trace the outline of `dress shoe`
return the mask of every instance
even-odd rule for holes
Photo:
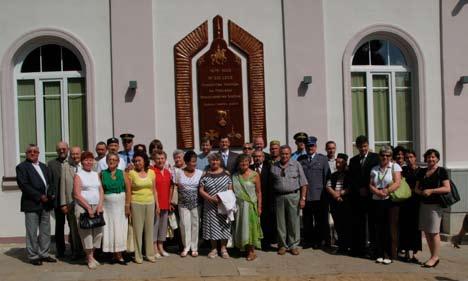
[[[281,255],[285,255],[287,250],[286,249],[285,247],[280,247],[278,251],[278,254]]]
[[[39,259],[32,259],[34,260],[30,260],[30,262],[32,265],[39,266],[43,264],[41,260]]]
[[[290,249],[292,250],[290,251],[292,255],[299,255],[299,250],[296,248],[292,248],[294,249]]]
[[[49,256],[41,259],[43,262],[53,263],[56,263],[57,261],[56,259]]]
[[[433,265],[429,265],[426,263],[422,264],[421,266],[424,268],[434,268],[438,265],[440,260],[438,259]]]

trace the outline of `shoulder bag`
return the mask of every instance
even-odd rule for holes
[[[449,207],[461,200],[457,187],[451,179],[449,179],[450,183],[450,192],[444,194],[440,194],[441,207],[445,208]],[[442,183],[440,180],[440,167],[438,171],[439,179],[439,185],[440,187]]]
[[[400,186],[395,191],[390,194],[390,197],[393,202],[401,202],[411,197],[412,192],[409,185],[404,177],[401,177]],[[395,163],[392,166],[392,177],[393,175],[394,167]]]

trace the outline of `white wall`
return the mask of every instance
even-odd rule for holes
[[[440,43],[439,20],[439,0],[394,0],[390,1],[384,0],[354,0],[350,1],[336,0],[327,0],[323,2],[325,32],[326,78],[327,83],[328,131],[329,138],[337,140],[338,146],[342,147],[344,138],[343,93],[342,59],[347,44],[358,32],[373,25],[382,24],[396,26],[411,35],[420,47],[424,58],[425,68],[425,92],[419,93],[426,96],[425,102],[427,119],[420,125],[426,127],[427,136],[420,136],[426,139],[427,146],[442,150],[442,118],[441,95]]]
[[[209,24],[209,43],[207,47],[197,54],[192,63],[193,64],[199,56],[208,50],[212,37],[212,19],[218,14],[223,17],[224,30],[224,39],[228,42],[227,21],[230,19],[264,43],[266,111],[267,139],[277,139],[284,143],[286,138],[285,127],[285,106],[284,67],[281,2],[280,0],[260,0],[256,1],[244,0],[233,1],[227,0],[218,1],[202,0],[198,1],[184,0],[165,1],[161,0],[154,0],[153,4],[154,26],[154,38],[156,78],[155,82],[156,96],[155,104],[157,137],[163,142],[165,150],[170,153],[176,148],[174,63],[173,48],[175,44],[207,19]],[[196,76],[193,77],[195,140],[195,150],[199,150],[197,97]],[[243,71],[244,102],[246,102],[247,88],[245,59],[243,59],[244,66]],[[244,114],[248,113],[248,109],[244,106]],[[244,127],[248,132],[248,126]]]
[[[1,1],[0,18],[0,60],[4,56],[6,51],[13,43],[25,33],[41,28],[52,27],[67,31],[83,42],[89,50],[94,61],[95,73],[95,112],[96,140],[108,139],[112,132],[110,49],[109,24],[109,12],[108,1],[83,0],[79,1],[65,0],[51,0],[33,1],[20,0],[16,1]],[[0,237],[10,236],[24,236],[24,222],[23,215],[19,212],[20,198],[20,191],[0,191],[0,219],[2,223],[0,230]],[[4,169],[0,167],[0,176],[2,178]],[[6,136],[2,131],[2,138],[13,136]],[[0,143],[0,150],[4,147]],[[0,159],[0,166],[4,163]],[[94,144],[90,144],[93,148]]]

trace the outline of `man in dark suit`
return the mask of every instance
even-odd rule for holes
[[[67,160],[69,148],[67,142],[58,142],[56,146],[57,157],[49,161],[47,164],[48,167],[53,179],[51,186],[54,190],[54,194],[57,194],[56,199],[54,203],[55,227],[55,233],[56,255],[57,258],[61,258],[64,257],[65,249],[64,229],[65,223],[65,215],[61,209],[62,202],[60,202],[60,184],[62,168],[63,165]]]
[[[351,158],[349,166],[349,170],[351,185],[351,192],[350,196],[352,209],[351,213],[353,225],[352,238],[352,255],[357,256],[361,256],[365,255],[365,252],[367,241],[371,242],[371,248],[374,241],[373,221],[369,218],[373,216],[369,216],[371,205],[371,198],[369,190],[370,174],[371,169],[379,163],[378,154],[369,151],[368,137],[361,135],[356,138],[356,146],[360,153]],[[366,229],[368,229],[369,237],[366,237]]]
[[[228,137],[226,136],[222,136],[224,137],[221,137],[219,142],[220,150],[219,154],[220,153],[222,157],[222,162],[221,160],[222,167],[229,171],[232,175],[237,169],[237,160],[238,154],[230,150],[230,141]]]
[[[314,249],[324,246],[330,246],[330,231],[328,219],[329,212],[328,211],[329,207],[327,193],[325,192],[327,180],[330,174],[328,159],[325,155],[317,152],[317,138],[313,136],[309,136],[305,142],[307,154],[299,156],[298,161],[301,164],[308,182],[308,189],[306,202],[303,213],[304,242],[307,246],[311,245]]]
[[[277,230],[276,225],[275,202],[274,192],[271,185],[270,169],[271,169],[270,161],[266,160],[264,152],[260,150],[255,150],[252,155],[254,163],[249,167],[260,175],[262,195],[262,204],[261,225],[264,237],[262,241],[262,249],[266,250],[270,249],[272,244],[276,244],[277,242],[276,236]]]
[[[42,262],[56,262],[55,259],[49,256],[50,239],[50,211],[53,207],[55,196],[53,188],[49,188],[52,181],[52,177],[47,166],[39,161],[39,149],[35,144],[30,144],[26,149],[26,160],[16,166],[17,183],[22,192],[21,201],[21,211],[25,213],[26,237],[26,247],[28,258],[33,265],[42,265]],[[39,236],[36,235],[39,229]]]
[[[261,151],[264,153],[264,157],[266,161],[270,161],[270,154],[264,151],[265,147],[265,142],[263,137],[258,136],[253,139],[253,145],[255,150],[257,151]]]

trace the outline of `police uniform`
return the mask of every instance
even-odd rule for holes
[[[307,141],[308,137],[308,135],[304,132],[297,132],[293,137],[297,144],[299,142],[305,143]],[[305,149],[301,151],[298,150],[293,153],[292,152],[291,159],[296,160],[301,156],[303,155],[307,155],[307,153]]]
[[[134,155],[134,153],[133,146],[130,151],[127,151],[123,150],[118,152],[119,155],[121,159],[123,159],[125,163],[125,167],[129,166],[127,165],[131,163]],[[122,139],[122,143],[123,143],[128,140],[133,141],[134,135],[129,133],[123,133],[125,134],[121,134],[120,137]]]

